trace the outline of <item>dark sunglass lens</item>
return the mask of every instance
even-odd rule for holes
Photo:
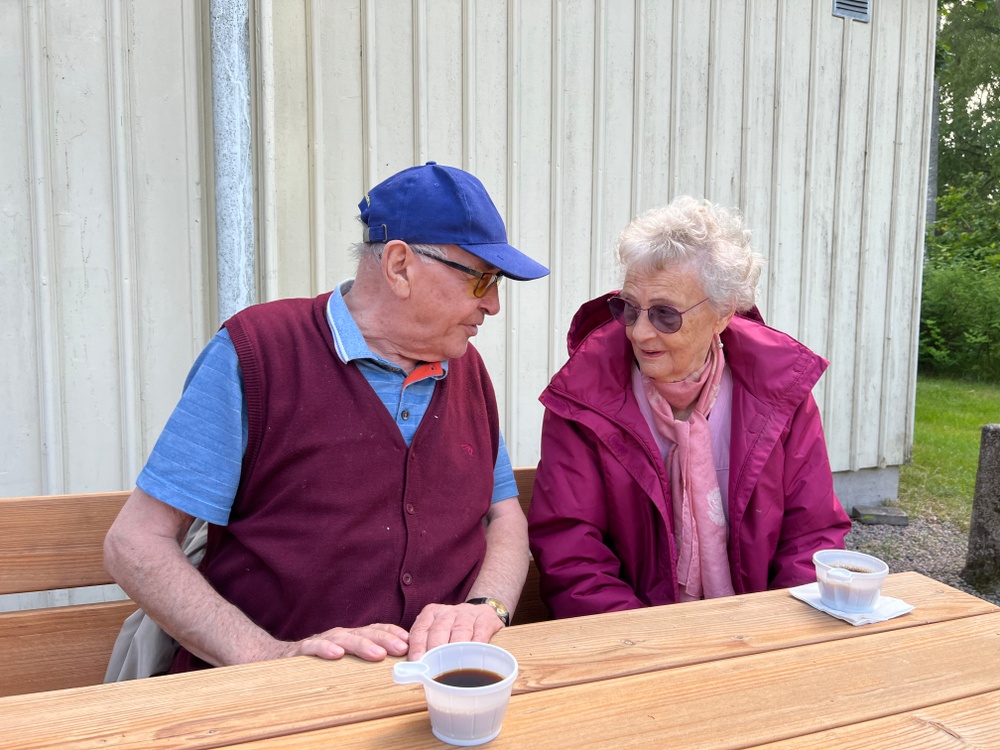
[[[682,317],[678,310],[668,305],[654,305],[649,309],[648,313],[650,320],[657,329],[664,333],[674,333],[681,327]]]
[[[619,297],[614,297],[608,300],[610,310],[614,318],[621,324],[625,326],[630,326],[634,324],[638,317],[638,310],[631,304],[625,300]]]

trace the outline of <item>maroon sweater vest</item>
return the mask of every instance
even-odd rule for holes
[[[408,629],[425,604],[463,602],[481,567],[486,547],[483,520],[490,506],[500,433],[494,392],[481,358],[471,345],[463,358],[450,360],[446,377],[436,383],[434,395],[409,448],[388,411],[358,369],[339,360],[325,315],[328,293],[314,299],[281,300],[248,308],[224,323],[236,348],[243,375],[248,414],[248,442],[239,486],[228,527],[210,526],[207,549],[200,569],[213,588],[274,637],[292,642],[334,627],[359,627],[377,622],[394,623]],[[175,672],[208,666],[182,648],[172,667]]]

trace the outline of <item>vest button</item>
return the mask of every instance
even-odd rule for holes
[[[409,586],[412,582],[412,576],[408,573],[404,573],[402,576],[402,580],[403,584]]]
[[[412,503],[408,503],[405,505],[405,509],[408,514],[412,514],[416,511]]]

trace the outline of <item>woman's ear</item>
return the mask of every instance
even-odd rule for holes
[[[731,311],[730,313],[720,318],[713,327],[713,332],[717,335],[719,335],[727,328],[735,313]]]
[[[407,244],[399,240],[392,240],[384,245],[381,261],[382,274],[393,293],[400,299],[407,299],[411,292],[413,262],[415,259]]]

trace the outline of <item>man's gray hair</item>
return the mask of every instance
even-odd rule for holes
[[[376,261],[380,260],[385,243],[383,242],[356,243],[352,248],[355,259],[360,263],[366,258]],[[411,249],[425,262],[431,262],[427,255],[440,258],[446,258],[447,254],[444,246],[438,245],[407,243]]]
[[[680,196],[665,206],[647,211],[631,221],[618,238],[614,254],[626,273],[633,269],[647,273],[653,273],[668,268],[688,268],[696,273],[713,308],[722,315],[733,310],[744,313],[755,305],[756,287],[765,259],[751,247],[751,232],[745,228],[739,212],[687,196]]]

